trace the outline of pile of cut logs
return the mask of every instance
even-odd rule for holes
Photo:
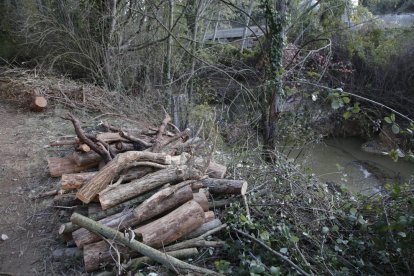
[[[54,177],[61,177],[60,191],[54,200],[54,206],[72,206],[75,211],[69,221],[60,226],[59,233],[67,240],[73,240],[78,249],[82,249],[86,273],[95,271],[111,263],[120,275],[125,270],[135,270],[145,264],[159,263],[176,272],[189,273],[216,274],[211,270],[195,266],[179,260],[193,257],[201,247],[223,247],[223,241],[212,239],[211,235],[226,227],[210,209],[225,206],[234,195],[245,196],[247,185],[246,181],[224,179],[226,167],[213,161],[211,154],[207,157],[198,156],[196,152],[207,144],[202,139],[190,136],[190,130],[170,132],[167,128],[173,129],[168,114],[158,128],[149,127],[139,130],[121,130],[104,123],[107,132],[91,134],[85,133],[79,120],[70,113],[65,118],[73,123],[78,138],[53,142],[51,146],[75,145],[76,149],[71,155],[62,158],[54,157],[48,158],[49,172]],[[87,215],[81,215],[77,209],[88,208]]]

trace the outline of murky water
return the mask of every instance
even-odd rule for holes
[[[321,181],[327,182],[331,181],[348,187],[350,191],[368,194],[375,192],[376,188],[387,183],[395,183],[410,179],[414,174],[414,164],[403,160],[396,162],[392,161],[390,157],[368,153],[361,150],[361,146],[365,141],[355,138],[342,138],[340,139],[331,139],[324,142],[307,151],[306,155],[301,157],[297,160],[304,161],[304,166],[309,167],[313,173],[317,175]]]

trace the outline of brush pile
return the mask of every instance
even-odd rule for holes
[[[73,123],[78,138],[53,142],[51,146],[75,145],[76,150],[69,156],[48,158],[49,171],[52,177],[61,177],[60,191],[54,200],[54,205],[72,207],[75,211],[70,221],[59,226],[59,234],[67,241],[73,240],[77,247],[83,251],[83,256],[86,273],[95,271],[109,264],[115,266],[118,274],[127,271],[133,271],[145,264],[157,262],[176,272],[214,274],[214,271],[192,265],[179,260],[196,256],[200,247],[223,247],[223,241],[206,238],[226,227],[211,209],[224,206],[235,195],[244,196],[247,188],[247,181],[224,179],[226,167],[213,161],[212,154],[198,154],[207,148],[207,142],[197,137],[190,138],[190,130],[179,131],[174,128],[174,133],[167,130],[170,126],[170,116],[166,117],[158,128],[150,127],[132,130],[118,129],[105,123],[106,132],[90,134],[84,131],[78,119],[69,113],[65,118]],[[77,210],[87,207],[87,211],[82,216]],[[211,200],[218,197],[223,199],[218,201]]]

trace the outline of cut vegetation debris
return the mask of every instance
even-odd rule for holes
[[[104,123],[106,131],[98,133],[86,133],[82,127],[80,122],[72,113],[63,118],[72,121],[78,138],[55,141],[50,146],[74,146],[77,150],[65,157],[48,157],[49,173],[54,177],[61,177],[60,190],[51,192],[41,196],[55,195],[54,202],[55,207],[77,210],[87,207],[88,218],[74,211],[69,222],[60,225],[59,234],[67,241],[73,240],[78,249],[68,250],[70,255],[79,255],[82,251],[86,273],[95,271],[109,265],[116,268],[118,274],[126,270],[133,271],[147,263],[156,262],[176,272],[190,273],[218,274],[212,270],[200,267],[178,260],[189,258],[199,254],[197,248],[207,248],[222,247],[224,242],[209,236],[227,227],[210,208],[225,205],[233,196],[245,196],[248,185],[246,181],[225,179],[226,166],[214,162],[212,154],[196,154],[208,145],[198,137],[189,138],[189,129],[174,133],[167,130],[171,119],[168,114],[158,128],[150,127],[143,129],[119,129]],[[59,250],[54,256],[66,255],[66,251]],[[212,201],[213,196],[221,197],[221,201]]]

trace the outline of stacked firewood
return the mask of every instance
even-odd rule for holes
[[[51,146],[75,145],[76,151],[64,158],[50,157],[48,161],[50,174],[55,177],[61,177],[61,192],[55,197],[54,204],[60,206],[73,206],[80,205],[88,208],[88,218],[76,213],[72,214],[71,221],[60,225],[59,233],[66,240],[73,240],[77,247],[83,250],[83,257],[86,271],[91,272],[97,270],[106,264],[115,264],[118,269],[134,270],[145,263],[158,262],[174,270],[185,272],[214,273],[212,271],[191,265],[174,258],[189,258],[197,254],[200,247],[222,247],[224,242],[205,238],[226,227],[211,210],[226,204],[229,196],[236,195],[244,196],[247,188],[246,181],[224,179],[226,167],[214,162],[211,153],[206,157],[195,154],[205,145],[205,141],[196,137],[191,138],[189,130],[171,132],[167,130],[170,124],[170,117],[166,116],[159,128],[148,127],[140,130],[124,130],[105,124],[106,132],[91,134],[85,133],[78,119],[69,113],[65,118],[73,123],[77,139],[54,142]],[[211,200],[216,197],[228,197],[218,201]],[[165,262],[166,253],[168,257]]]

